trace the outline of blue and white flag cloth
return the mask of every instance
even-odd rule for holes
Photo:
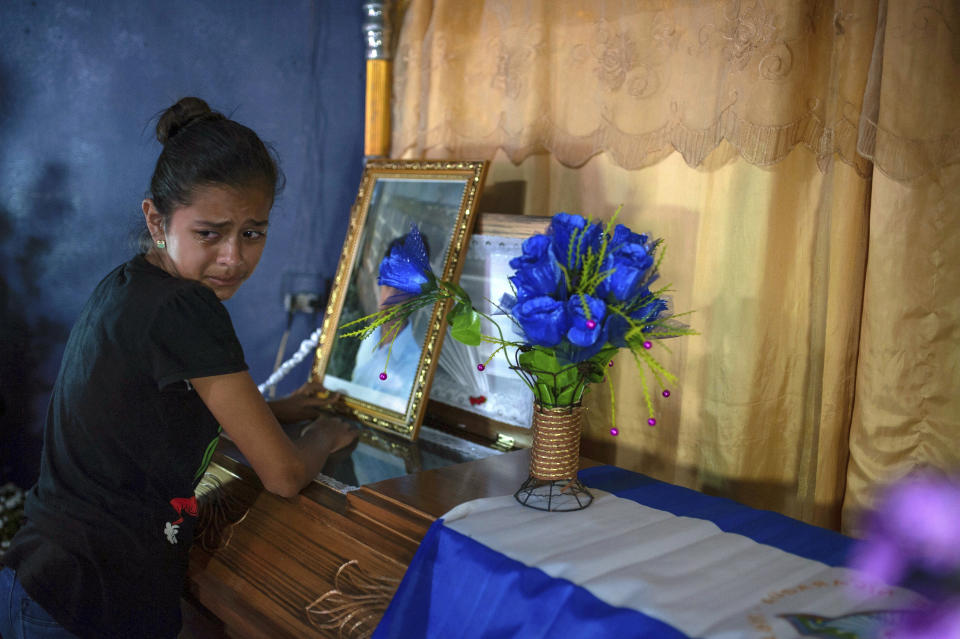
[[[524,507],[511,496],[472,500],[453,509],[429,529],[373,637],[377,639],[455,637],[515,638],[776,639],[799,637],[874,638],[883,624],[917,603],[919,596],[909,590],[867,582],[854,571],[844,567],[853,539],[768,511],[761,511],[607,465],[583,470],[579,476],[596,498],[587,510],[553,514]]]

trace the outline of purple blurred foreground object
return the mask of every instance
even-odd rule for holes
[[[960,569],[960,481],[954,478],[923,475],[909,478],[893,486],[879,504],[868,523],[866,540],[854,557],[854,566],[881,581],[892,583],[901,579],[908,567],[913,566],[935,574],[945,574]]]
[[[892,585],[906,581],[906,586],[915,589],[929,599],[929,605],[916,610],[888,632],[889,639],[960,639],[960,478],[923,474],[909,477],[890,487],[868,519],[865,539],[855,547],[850,566],[879,581]]]
[[[890,635],[890,639],[960,639],[960,597],[955,597],[923,609],[917,610],[916,614],[908,616],[905,621],[896,627]]]

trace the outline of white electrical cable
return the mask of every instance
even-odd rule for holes
[[[280,381],[309,354],[313,352],[317,345],[322,329],[316,329],[308,338],[302,341],[298,350],[287,360],[276,369],[264,383],[257,386],[262,395],[269,387],[274,386]]]
[[[280,341],[280,345],[277,352],[273,368],[273,372],[277,372],[283,361],[283,356],[286,349],[286,345],[291,331],[289,322],[288,326],[284,332]],[[267,388],[269,399],[274,399],[276,390],[276,386],[272,385]]]

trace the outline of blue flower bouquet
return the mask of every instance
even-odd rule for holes
[[[670,396],[665,384],[676,380],[650,352],[660,339],[695,333],[675,319],[664,296],[669,288],[650,288],[657,279],[662,242],[634,232],[614,219],[604,225],[578,215],[554,214],[547,232],[524,240],[522,254],[509,261],[515,272],[510,279],[514,294],[491,304],[501,312],[494,316],[513,323],[523,340],[507,340],[496,319],[476,309],[468,294],[456,284],[440,280],[431,272],[419,231],[415,226],[382,260],[377,284],[396,288],[388,307],[344,326],[363,325],[342,335],[365,338],[381,326],[381,343],[391,342],[412,312],[445,299],[454,302],[447,316],[451,337],[473,347],[485,341],[497,346],[487,361],[476,364],[480,371],[500,354],[529,387],[535,398],[530,478],[516,495],[523,504],[550,510],[583,509],[593,499],[576,478],[582,415],[580,403],[590,384],[605,381],[614,355],[621,349],[629,349],[638,368],[650,426],[657,424],[646,372],[661,386],[664,397]],[[489,320],[496,329],[497,335],[481,334],[481,316]],[[389,351],[380,378],[388,378]],[[618,435],[614,417],[610,433]],[[610,383],[611,404],[615,397]]]

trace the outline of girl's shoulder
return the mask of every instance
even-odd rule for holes
[[[214,292],[199,282],[175,277],[148,262],[142,255],[138,255],[109,273],[95,289],[81,314],[81,323],[103,325],[116,328],[128,327],[132,330],[148,329],[158,323],[171,324],[201,321],[219,324],[230,323],[229,314]]]
[[[197,281],[176,277],[149,262],[142,254],[138,254],[117,269],[116,285],[124,288],[137,297],[148,298],[158,305],[169,303],[190,303],[202,306],[222,306],[215,293],[208,287]]]

